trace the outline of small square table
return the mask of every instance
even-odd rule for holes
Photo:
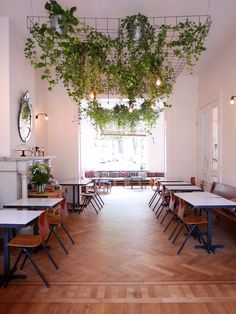
[[[3,205],[3,208],[12,208],[21,209],[25,208],[30,209],[43,209],[52,208],[56,206],[62,202],[63,198],[26,198],[22,199],[19,199],[8,203]]]
[[[73,202],[72,207],[73,205],[73,211],[78,210],[80,211],[81,210],[80,197],[80,190],[81,186],[85,186],[92,182],[94,180],[90,179],[70,179],[72,180],[68,180],[60,182],[60,185],[63,186],[72,186],[73,190]],[[77,207],[76,209],[75,194],[75,189],[77,186]]]

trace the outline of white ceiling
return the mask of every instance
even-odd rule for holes
[[[195,71],[200,71],[205,68],[210,60],[217,57],[223,48],[236,34],[236,0],[129,0],[57,0],[64,7],[77,6],[77,11],[76,15],[80,17],[125,17],[129,15],[140,13],[147,16],[151,16],[194,15],[202,15],[209,14],[213,21],[209,36],[206,41],[207,51],[202,55],[198,65]],[[47,16],[44,8],[45,0],[0,0],[0,16],[10,16],[12,23],[24,33],[27,34],[26,23],[26,15],[40,15]]]

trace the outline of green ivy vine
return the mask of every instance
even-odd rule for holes
[[[50,0],[44,5],[53,24],[35,24],[30,31],[30,35],[26,42],[25,49],[25,57],[30,60],[33,67],[42,71],[41,78],[48,81],[49,91],[61,80],[69,95],[79,106],[79,113],[90,119],[97,128],[104,130],[111,122],[119,128],[128,127],[133,130],[142,121],[148,133],[154,127],[162,109],[157,104],[158,100],[163,100],[171,94],[175,80],[174,71],[170,64],[166,61],[169,55],[168,48],[177,58],[184,59],[187,66],[191,70],[205,49],[204,41],[207,36],[211,23],[209,19],[203,24],[187,20],[174,25],[161,25],[157,31],[146,16],[140,14],[129,16],[121,20],[118,36],[114,38],[97,31],[74,16],[77,8],[64,9],[56,0]],[[128,103],[119,103],[109,109],[102,107],[98,99],[100,94],[105,94],[111,92],[116,93],[123,99],[128,99]],[[170,43],[167,37],[169,31],[179,34]],[[83,99],[87,100],[87,106],[82,107],[80,103]],[[157,84],[158,78],[162,84]]]

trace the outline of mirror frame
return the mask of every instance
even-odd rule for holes
[[[27,142],[30,139],[32,131],[32,106],[28,90],[27,90],[21,99],[20,104],[20,108],[18,116],[18,129],[19,135],[21,139],[23,142]],[[22,130],[23,128],[26,129],[28,128],[28,133],[24,134]],[[27,104],[28,112],[24,112],[23,110]],[[28,117],[24,117],[24,115],[28,115]]]

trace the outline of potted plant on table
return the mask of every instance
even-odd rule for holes
[[[32,183],[36,185],[38,194],[39,193],[43,193],[44,191],[45,185],[49,182],[51,171],[51,169],[48,163],[33,163],[29,168],[31,180]]]

